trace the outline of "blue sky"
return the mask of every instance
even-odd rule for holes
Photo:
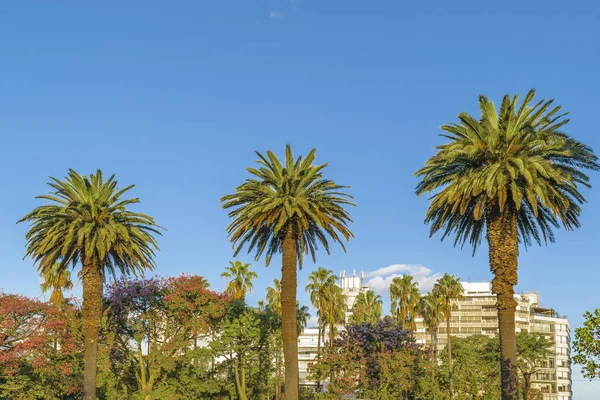
[[[422,223],[428,200],[414,197],[415,172],[433,153],[441,124],[454,120],[460,111],[477,112],[477,97],[481,92],[499,102],[503,94],[537,89],[539,96],[556,98],[572,116],[566,131],[600,151],[596,117],[600,96],[600,6],[591,1],[572,3],[549,1],[486,3],[471,1],[400,2],[396,1],[226,0],[209,2],[173,2],[139,1],[91,3],[71,2],[4,2],[0,11],[0,138],[0,169],[4,171],[0,218],[0,286],[4,291],[39,295],[39,280],[30,260],[23,260],[26,226],[14,222],[39,203],[33,197],[46,192],[48,176],[63,177],[69,167],[86,174],[97,169],[116,174],[122,185],[137,184],[132,193],[143,200],[137,209],[152,215],[169,230],[161,237],[157,274],[167,276],[184,272],[205,275],[217,290],[225,286],[219,275],[233,254],[225,232],[228,219],[218,200],[241,183],[255,160],[254,151],[270,149],[281,155],[286,142],[299,154],[316,147],[319,162],[329,162],[327,176],[351,187],[359,207],[352,209],[354,238],[345,253],[335,247],[330,257],[321,252],[317,264],[338,272],[343,269],[370,272],[396,264],[407,264],[401,271],[416,271],[424,283],[444,271],[468,281],[491,280],[485,247],[476,256],[428,236],[428,228]],[[584,191],[589,202],[582,214],[582,228],[574,232],[557,231],[557,244],[521,251],[519,290],[540,291],[543,304],[568,315],[573,328],[581,325],[583,311],[599,307],[597,250],[600,245],[600,189]],[[250,303],[264,296],[265,287],[280,273],[277,262],[265,269],[263,260],[254,264],[259,276]],[[593,399],[600,390],[600,383],[588,383],[576,374],[573,387],[576,399]],[[307,262],[299,276],[301,302],[309,303],[302,289],[314,265]],[[592,182],[598,187],[599,174],[592,174]]]

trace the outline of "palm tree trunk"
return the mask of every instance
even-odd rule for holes
[[[501,362],[501,378],[502,400],[518,400],[518,394],[517,354],[515,324],[515,311],[517,303],[514,298],[514,286],[518,281],[517,269],[518,263],[518,238],[516,216],[508,214],[494,216],[490,210],[487,217],[487,238],[489,245],[489,256],[490,268],[495,276],[492,282],[492,290],[497,296],[497,304],[499,327]]]
[[[284,400],[297,400],[299,387],[298,364],[298,354],[296,308],[297,272],[297,244],[292,232],[288,232],[283,243],[282,262],[281,296],[282,318],[282,333],[284,353],[285,377]]]
[[[82,323],[84,342],[84,367],[83,400],[96,400],[96,385],[97,353],[98,339],[102,313],[103,279],[100,269],[94,266],[84,267],[84,272],[82,280],[83,288],[82,294],[83,298],[82,305]]]
[[[320,362],[321,342],[322,323],[322,307],[320,307],[321,309],[319,312],[318,325],[318,336],[317,357],[317,364],[321,363]],[[320,381],[321,380],[317,380],[316,384],[317,388],[317,392],[321,392]],[[321,298],[319,301],[321,302]]]
[[[449,396],[450,400],[453,398],[453,368],[452,359],[451,346],[450,323],[450,317],[451,319],[450,313],[446,313],[447,315],[446,319],[447,331],[447,343],[448,359],[449,381]]]

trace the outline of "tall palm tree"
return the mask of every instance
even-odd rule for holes
[[[443,311],[443,315],[446,321],[447,343],[448,360],[449,380],[449,394],[451,400],[453,396],[453,370],[451,348],[451,331],[450,324],[452,313],[452,304],[458,300],[463,298],[464,289],[460,282],[460,279],[452,275],[444,274],[435,284],[432,291],[433,295],[438,297],[441,299]]]
[[[350,322],[359,324],[364,323],[376,324],[381,320],[382,312],[382,298],[372,290],[367,290],[369,291],[359,293],[357,296],[352,308],[352,314],[350,317]]]
[[[250,270],[252,264],[248,263],[245,264],[238,260],[234,261],[230,261],[229,265],[221,275],[222,278],[228,278],[230,279],[225,288],[225,293],[236,299],[244,299],[247,293],[251,294],[253,290],[253,285],[252,281],[257,278],[257,273]]]
[[[567,135],[562,129],[569,120],[565,119],[560,106],[552,106],[553,100],[542,100],[532,104],[536,91],[530,90],[519,106],[519,96],[504,96],[499,111],[495,109],[494,103],[483,96],[479,97],[480,115],[479,120],[465,112],[458,115],[459,122],[442,126],[443,136],[450,141],[437,147],[437,151],[416,174],[422,179],[416,189],[417,195],[434,192],[425,220],[431,225],[431,235],[441,230],[444,238],[454,232],[456,244],[471,243],[474,252],[485,234],[489,247],[489,264],[494,276],[491,287],[496,295],[500,332],[502,399],[516,399],[518,394],[517,354],[514,315],[515,311],[514,287],[517,283],[519,243],[525,246],[554,240],[553,229],[561,224],[568,230],[579,227],[580,205],[586,201],[580,192],[580,186],[590,187],[589,179],[584,170],[598,170],[600,166],[591,148]]]
[[[431,347],[432,375],[432,380],[435,376],[435,370],[437,363],[437,339],[436,341],[438,327],[441,319],[444,313],[444,305],[443,300],[437,293],[432,291],[421,298],[421,302],[420,311],[425,325],[430,333]]]
[[[413,277],[409,275],[403,275],[401,278],[397,277],[393,278],[390,288],[391,312],[392,315],[400,325],[401,329],[409,329],[414,332],[416,329],[415,319],[420,301],[420,293],[418,287],[418,283],[413,281]]]
[[[18,222],[30,222],[30,228],[26,235],[27,243],[26,256],[32,256],[42,277],[62,275],[70,268],[81,267],[78,276],[82,281],[83,289],[82,318],[84,342],[84,400],[96,400],[97,344],[102,312],[103,285],[108,274],[115,278],[117,272],[127,275],[143,275],[144,271],[154,269],[154,253],[158,248],[154,234],[161,234],[152,217],[128,210],[128,206],[139,202],[138,198],[122,199],[123,195],[132,189],[133,185],[119,189],[114,175],[104,181],[101,171],[88,175],[81,175],[71,169],[64,181],[52,177],[48,184],[52,189],[51,193],[36,197],[52,203],[37,207]]]
[[[221,198],[223,207],[230,210],[229,215],[233,220],[227,229],[237,254],[247,243],[249,252],[255,251],[256,259],[266,252],[266,265],[270,263],[272,255],[282,253],[281,303],[282,307],[282,331],[285,365],[285,400],[298,399],[298,366],[296,313],[297,267],[301,267],[304,256],[310,254],[315,262],[317,246],[319,242],[329,254],[328,236],[345,250],[344,241],[354,237],[348,226],[351,221],[349,214],[344,207],[353,205],[351,196],[345,193],[345,187],[323,177],[323,171],[327,164],[314,165],[316,149],[311,150],[305,159],[301,157],[294,159],[291,148],[287,144],[284,164],[269,150],[265,156],[257,152],[259,169],[249,168],[248,172],[253,176],[236,188],[236,192]]]
[[[267,287],[266,298],[270,309],[274,312],[281,318],[281,283],[279,279],[275,278],[273,282],[273,286]]]
[[[51,290],[50,302],[59,307],[64,304],[65,300],[63,290],[72,290],[73,286],[69,269],[61,269],[59,262],[55,262],[52,268],[48,270],[46,275],[42,276],[43,280],[42,284],[40,286],[41,291],[45,293]]]
[[[337,277],[333,274],[333,271],[321,267],[317,267],[319,268],[311,273],[308,278],[308,283],[304,289],[309,293],[312,305],[317,309],[318,319],[318,331],[317,358],[318,362],[320,361],[321,349],[321,338],[324,331],[325,317],[325,307],[327,300],[325,297],[331,286],[336,284]],[[317,382],[317,388],[320,388],[320,382]]]

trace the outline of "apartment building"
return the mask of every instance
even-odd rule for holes
[[[558,315],[554,310],[541,308],[539,294],[533,292],[515,295],[518,304],[515,317],[516,331],[543,334],[553,345],[554,355],[543,362],[541,367],[532,379],[532,386],[542,392],[544,400],[572,400],[571,383],[570,350],[570,329],[567,319]],[[476,334],[495,336],[498,332],[498,325],[497,312],[495,307],[496,297],[491,291],[491,284],[487,282],[463,282],[464,292],[464,298],[453,305],[453,313],[450,326],[450,332],[452,336],[465,337]],[[430,335],[423,323],[422,319],[418,318],[416,338],[419,343],[431,346]],[[437,336],[437,342],[438,350],[443,349],[447,342],[446,327],[443,323],[439,328]]]

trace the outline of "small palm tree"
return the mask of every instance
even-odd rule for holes
[[[398,323],[401,329],[409,329],[414,332],[416,329],[415,317],[417,313],[420,302],[420,293],[418,287],[418,283],[413,281],[413,277],[409,275],[403,275],[405,276],[393,278],[390,288],[391,313]]]
[[[273,286],[267,287],[266,299],[270,309],[274,312],[281,318],[281,284],[280,280],[275,278],[273,282]]]
[[[437,365],[437,333],[440,321],[444,313],[444,303],[442,298],[435,292],[431,292],[421,298],[421,302],[420,311],[425,325],[430,333],[432,369],[432,381],[435,376],[435,369]]]
[[[234,262],[229,262],[229,265],[221,275],[221,277],[230,279],[225,288],[225,293],[234,298],[235,299],[245,299],[246,293],[251,294],[253,290],[253,285],[252,281],[257,278],[257,273],[250,270],[252,264],[248,263],[245,264],[237,260]]]
[[[105,181],[100,170],[88,176],[81,175],[70,169],[65,181],[54,178],[47,184],[53,189],[50,194],[36,197],[52,203],[40,206],[22,218],[19,222],[27,221],[31,224],[26,236],[28,242],[26,256],[32,256],[42,277],[65,276],[69,268],[80,266],[79,276],[83,287],[82,319],[84,342],[84,400],[96,400],[97,344],[102,312],[103,285],[108,275],[115,277],[117,272],[127,275],[143,275],[144,271],[154,269],[154,253],[158,248],[154,234],[160,234],[159,227],[150,216],[127,210],[130,205],[140,202],[137,198],[125,199],[121,197],[135,186],[118,189],[114,174]]]
[[[266,266],[270,263],[272,255],[282,253],[281,305],[282,309],[282,331],[285,365],[285,400],[298,399],[298,365],[296,308],[297,268],[302,265],[303,257],[310,254],[315,262],[318,243],[329,253],[329,238],[344,248],[344,240],[349,240],[353,235],[348,226],[351,221],[349,214],[344,207],[353,205],[351,196],[344,192],[345,187],[323,177],[323,171],[327,164],[314,165],[316,150],[312,149],[304,160],[301,156],[294,160],[291,147],[287,144],[284,164],[269,150],[265,156],[257,152],[260,167],[247,169],[252,176],[236,188],[236,192],[221,198],[223,207],[230,210],[229,215],[233,220],[227,229],[235,248],[234,257],[247,244],[249,252],[255,251],[257,261],[266,252]]]
[[[48,270],[47,275],[42,276],[43,280],[42,284],[40,286],[42,293],[46,293],[51,290],[50,302],[59,307],[64,304],[65,300],[63,290],[73,290],[73,285],[70,272],[68,269],[61,269],[59,262],[56,262],[51,270]]]
[[[297,302],[297,310],[296,314],[297,320],[297,334],[300,335],[306,327],[311,316],[309,312],[309,307],[304,305],[301,306],[299,302]]]
[[[358,294],[352,308],[352,314],[350,317],[350,322],[358,324],[365,323],[376,324],[381,320],[382,312],[382,300],[380,296],[370,289],[365,292],[362,292]]]
[[[309,293],[312,305],[317,309],[318,319],[318,332],[317,355],[317,360],[320,361],[321,349],[321,338],[323,334],[325,321],[324,317],[326,312],[325,307],[327,299],[325,297],[331,286],[336,284],[337,277],[333,274],[333,271],[321,267],[317,267],[319,268],[311,273],[308,278],[308,283],[304,289]],[[319,382],[317,382],[317,387],[319,387]]]
[[[337,325],[345,323],[347,306],[347,297],[339,286],[334,284],[328,287],[324,297],[325,297],[324,318],[325,322],[329,325],[329,347],[333,346],[334,339],[337,333]]]
[[[455,244],[471,243],[474,252],[485,234],[489,247],[489,264],[494,276],[492,288],[497,297],[501,352],[502,400],[516,400],[518,395],[517,352],[515,330],[515,310],[514,287],[517,283],[519,244],[526,246],[554,240],[553,229],[561,224],[568,230],[579,227],[580,205],[586,201],[580,192],[580,187],[590,187],[589,178],[582,170],[599,170],[600,166],[591,148],[572,138],[561,129],[569,122],[560,111],[562,106],[552,106],[553,100],[541,100],[532,104],[536,91],[530,90],[519,106],[519,96],[504,96],[498,112],[493,102],[483,96],[479,97],[480,115],[479,120],[465,112],[458,115],[459,122],[442,126],[443,135],[449,142],[437,147],[437,151],[416,174],[422,179],[416,189],[417,195],[435,192],[426,215],[426,223],[431,224],[431,236],[441,229],[443,238],[453,233],[456,237]]]
[[[463,298],[464,289],[460,281],[460,279],[452,275],[444,274],[435,284],[432,291],[433,295],[441,299],[443,310],[443,315],[446,321],[447,341],[448,362],[449,378],[449,395],[451,400],[453,396],[453,391],[452,374],[453,370],[451,348],[451,331],[450,324],[452,313],[452,305],[454,302]]]

